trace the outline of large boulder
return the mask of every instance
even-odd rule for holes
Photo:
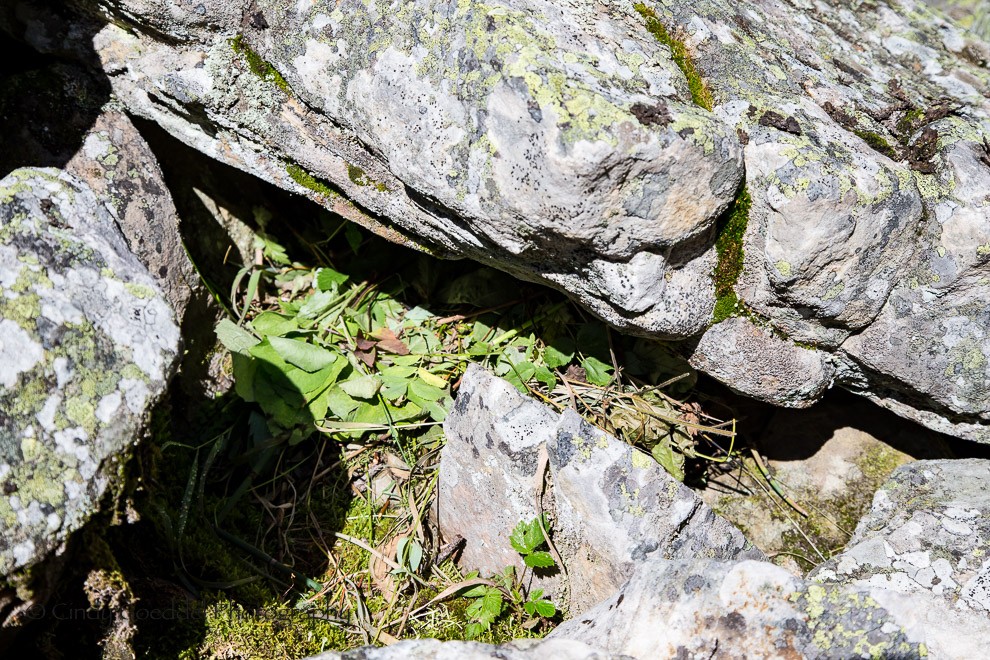
[[[580,642],[568,640],[550,640],[524,639],[505,644],[496,645],[474,642],[452,641],[446,642],[430,639],[405,640],[383,648],[365,647],[343,652],[331,652],[312,657],[307,660],[489,660],[494,657],[503,660],[544,660],[549,657],[571,660],[633,660],[628,656],[605,653]]]
[[[607,652],[642,658],[740,658],[744,657],[824,659],[829,658],[971,658],[984,656],[984,644],[990,633],[990,621],[973,613],[954,610],[930,594],[907,595],[887,590],[816,584],[801,579],[772,564],[753,561],[726,563],[708,560],[646,561],[620,590],[600,604],[560,625],[548,638],[581,641]]]
[[[125,463],[151,408],[174,371],[179,353],[179,332],[169,303],[155,279],[128,249],[111,212],[79,178],[55,169],[17,169],[0,181],[0,487],[0,576],[10,583],[63,548],[69,536],[97,512],[106,495],[122,489]]]
[[[637,4],[506,0],[480,5],[431,0],[401,3],[245,1],[184,3],[107,1],[98,6],[113,19],[91,41],[114,92],[129,109],[203,152],[310,198],[385,235],[443,255],[471,257],[568,292],[613,326],[670,340],[693,338],[692,361],[740,392],[781,405],[806,406],[835,382],[938,430],[974,440],[990,441],[990,339],[986,337],[990,226],[985,206],[990,180],[989,45],[918,0],[877,3],[663,0]],[[53,48],[42,19],[28,32],[40,46]],[[721,360],[730,345],[746,346],[751,359]]]
[[[462,380],[453,411],[445,423],[447,442],[441,457],[437,504],[439,526],[448,541],[460,536],[465,542],[460,559],[463,567],[490,575],[499,573],[509,564],[523,571],[522,560],[508,539],[516,524],[537,517],[543,507],[550,512],[552,539],[567,572],[564,580],[537,574],[537,583],[560,604],[579,612],[608,596],[629,578],[639,563],[668,558],[709,557],[723,560],[765,558],[736,528],[713,512],[695,493],[672,477],[650,456],[586,423],[573,409],[560,414],[540,402],[519,393],[511,384],[472,364]],[[544,470],[549,471],[549,494],[542,498]]]
[[[863,517],[846,549],[817,568],[810,576],[820,582],[853,584],[861,587],[876,586],[906,593],[926,591],[938,596],[955,606],[990,615],[990,501],[990,461],[979,459],[920,461],[900,467],[875,494],[872,509]]]

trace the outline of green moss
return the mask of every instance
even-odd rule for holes
[[[700,74],[684,42],[676,38],[661,21],[655,12],[642,3],[638,3],[633,6],[639,14],[645,19],[647,30],[655,37],[657,41],[669,48],[675,64],[679,67],[686,78],[693,102],[700,107],[710,111],[714,106],[714,98],[710,90]]]
[[[371,185],[380,192],[387,192],[388,188],[382,183],[374,180],[367,176],[366,172],[362,168],[348,163],[348,176],[352,183],[359,186],[366,186]]]
[[[286,171],[295,182],[315,192],[328,198],[338,197],[338,193],[332,188],[330,183],[320,179],[318,179],[298,165],[291,163],[286,165]]]
[[[227,41],[236,54],[244,58],[252,72],[260,78],[274,84],[287,94],[292,95],[292,89],[282,75],[256,52],[248,46],[240,34]]]
[[[743,267],[744,254],[743,239],[748,223],[749,213],[751,206],[751,197],[744,186],[723,219],[716,241],[717,263],[713,273],[715,287],[716,303],[713,312],[713,323],[717,323],[738,313],[740,302],[734,288]]]
[[[875,132],[869,131],[862,129],[854,129],[854,133],[868,144],[874,150],[893,159],[897,159],[898,155],[896,151],[883,136]]]
[[[920,124],[925,115],[924,111],[919,108],[914,108],[906,112],[898,121],[896,127],[897,131],[905,141],[909,134],[913,133]]]

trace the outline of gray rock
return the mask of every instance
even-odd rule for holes
[[[832,384],[835,372],[827,354],[821,351],[797,346],[775,334],[771,328],[755,324],[746,318],[737,317],[727,319],[710,328],[702,337],[690,359],[691,366],[707,373],[737,391],[757,399],[790,407],[807,407],[814,403]]]
[[[639,564],[661,558],[765,559],[764,554],[749,543],[738,529],[716,514],[694,492],[672,477],[650,456],[588,424],[574,410],[566,410],[560,418],[555,436],[548,445],[556,515],[554,541],[565,562],[569,587],[568,608],[579,612],[607,597],[625,582]]]
[[[448,542],[461,535],[466,541],[460,556],[461,564],[487,576],[500,573],[508,565],[524,568],[520,556],[509,544],[509,536],[518,522],[531,520],[538,515],[537,471],[540,449],[554,437],[558,415],[548,407],[523,395],[509,383],[472,364],[463,376],[452,411],[444,423],[446,444],[441,454],[436,505],[439,526]]]
[[[684,657],[699,658],[860,658],[883,657],[912,658],[962,658],[982,657],[985,640],[990,638],[990,622],[972,613],[953,610],[929,594],[906,595],[881,589],[856,589],[807,582],[772,564],[752,561],[725,563],[710,560],[646,561],[615,595],[559,626],[547,639],[579,640],[608,652],[626,654],[640,659]]]
[[[129,249],[147,269],[161,289],[180,323],[195,289],[201,288],[198,276],[186,253],[179,230],[179,218],[170,194],[154,155],[129,118],[120,109],[109,106],[102,111],[84,136],[81,147],[66,164],[65,170],[85,183],[108,209],[126,241]]]
[[[672,340],[710,334],[697,345],[693,361],[741,392],[784,405],[806,405],[834,381],[920,422],[968,438],[990,442],[989,349],[984,340],[990,237],[986,208],[990,161],[983,139],[990,130],[990,45],[917,0],[881,5],[828,0],[812,2],[664,0],[640,8],[656,18],[644,19],[632,5],[536,0],[503,0],[482,6],[439,0],[416,0],[395,11],[352,0],[294,5],[268,0],[239,5],[210,0],[188,6],[115,0],[98,4],[115,19],[91,40],[115,93],[128,108],[209,155],[304,195],[391,238],[446,256],[467,256],[566,291],[615,327]],[[717,217],[735,195],[744,170],[752,206],[742,242],[744,267],[734,290],[768,336],[739,321],[708,329],[715,298]],[[648,29],[660,24],[687,47],[701,80],[683,72]],[[40,45],[54,50],[60,43],[37,17],[29,32]],[[753,344],[748,361],[724,362],[724,346]],[[712,92],[712,112],[692,103],[702,80]],[[983,11],[953,0],[950,11],[970,18]],[[915,365],[933,363],[945,379]]]
[[[0,482],[3,492],[0,502],[0,576],[34,566],[57,548],[94,513],[106,493],[119,486],[120,472],[152,403],[159,397],[174,369],[179,349],[179,334],[169,305],[154,279],[128,250],[111,214],[80,179],[53,169],[20,169],[0,180]]]
[[[524,639],[505,644],[496,645],[474,642],[451,641],[443,642],[431,639],[403,640],[390,646],[381,648],[366,647],[344,652],[332,652],[313,656],[307,660],[489,660],[496,657],[505,660],[544,660],[549,659],[586,660],[632,660],[626,656],[602,652],[580,642],[560,639],[548,640]]]
[[[627,579],[637,564],[657,558],[708,557],[726,560],[736,558],[765,558],[733,526],[715,514],[699,497],[664,471],[653,458],[585,423],[573,410],[560,414],[517,391],[508,383],[472,365],[464,376],[453,410],[444,425],[448,442],[442,453],[437,503],[440,527],[448,541],[458,535],[467,541],[460,560],[463,567],[490,575],[511,564],[522,570],[521,558],[508,541],[513,527],[521,520],[532,520],[539,512],[541,451],[544,447],[552,485],[542,504],[551,514],[552,537],[566,569],[566,579],[539,576],[535,582],[561,604],[565,596],[570,610],[583,609],[607,597]]]
[[[876,493],[871,510],[862,518],[846,550],[814,570],[811,576],[816,581],[880,587],[906,593],[925,591],[945,599],[952,605],[990,615],[990,461],[978,459],[920,461],[900,467]]]

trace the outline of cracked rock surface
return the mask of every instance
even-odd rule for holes
[[[151,120],[199,151],[303,195],[386,236],[440,255],[469,257],[563,290],[618,328],[650,336],[693,341],[694,362],[731,387],[778,405],[803,406],[837,383],[938,431],[990,442],[990,318],[985,299],[990,287],[990,56],[984,8],[967,0],[889,2],[653,0],[641,4],[499,0],[485,4],[432,0],[397,3],[262,0],[188,3],[77,2],[108,22],[88,41],[115,94],[129,111]],[[737,247],[742,272],[718,282],[725,255],[715,248],[725,210],[739,197],[742,183],[752,203]],[[27,5],[19,10],[33,44],[45,52],[63,52],[70,40]],[[717,364],[724,344],[754,342],[759,359]],[[794,364],[776,365],[769,352],[785,342],[795,346]],[[712,326],[714,308],[741,318]]]
[[[917,461],[900,467],[875,494],[871,510],[860,521],[850,542],[843,552],[817,568],[811,575],[817,581],[851,583],[862,587],[877,586],[905,593],[927,591],[958,607],[990,615],[990,518],[987,514],[990,507],[990,461],[979,459]]]

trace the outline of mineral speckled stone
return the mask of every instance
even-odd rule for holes
[[[502,660],[547,660],[551,659],[582,660],[635,660],[628,656],[603,652],[580,642],[569,640],[546,640],[524,639],[505,644],[496,645],[474,642],[454,641],[442,642],[432,639],[404,640],[383,648],[365,647],[349,651],[327,653],[312,657],[306,660],[491,660],[495,658]]]
[[[752,546],[738,529],[715,513],[697,494],[672,477],[650,456],[588,424],[575,411],[568,409],[560,418],[555,436],[548,445],[556,515],[554,539],[567,567],[570,590],[568,603],[570,611],[579,611],[589,607],[611,594],[626,581],[639,564],[657,559],[706,557],[723,560],[740,559],[765,559],[765,554]]]
[[[128,450],[145,420],[149,407],[162,391],[174,368],[180,339],[171,310],[155,282],[127,248],[108,211],[79,179],[54,169],[20,169],[0,180],[0,488],[0,576],[38,563],[84,523],[119,477]]]
[[[508,541],[515,524],[533,519],[539,510],[541,456],[545,456],[552,486],[542,503],[551,513],[553,540],[567,569],[565,593],[559,574],[537,577],[537,584],[560,604],[566,592],[568,609],[581,610],[608,596],[627,579],[638,563],[659,558],[704,557],[726,560],[738,558],[765,558],[729,523],[714,513],[695,493],[673,478],[652,458],[586,423],[570,409],[562,414],[520,393],[510,384],[473,364],[464,375],[452,412],[444,424],[448,440],[441,457],[437,505],[441,530],[448,541],[457,536],[465,538],[461,566],[487,574],[499,573],[507,564],[523,568],[521,558]]]
[[[811,576],[818,581],[882,587],[901,592],[928,591],[960,607],[990,615],[990,461],[978,459],[919,461],[900,467],[876,493],[871,510],[864,516],[845,550],[816,569]]]
[[[645,660],[655,658],[708,658],[729,660],[744,657],[825,659],[842,658],[971,658],[985,655],[985,640],[990,638],[990,622],[974,613],[955,611],[929,594],[907,595],[881,589],[860,589],[807,582],[772,564],[753,561],[726,563],[709,560],[645,561],[618,592],[595,607],[564,622],[547,638],[579,640],[608,652],[625,654]]]
[[[402,3],[256,0],[248,7],[215,0],[190,3],[91,1],[75,4],[113,17],[91,40],[116,96],[125,106],[203,152],[310,198],[385,235],[440,254],[467,256],[566,291],[615,327],[661,338],[698,340],[695,362],[737,390],[782,405],[806,405],[833,382],[942,432],[990,442],[990,345],[986,336],[990,248],[990,45],[985,41],[986,9],[970,0],[901,1],[897,2],[650,0],[638,4],[537,0],[498,0],[486,4],[423,0]],[[735,247],[742,272],[719,282],[719,215],[740,193],[743,180],[752,205]],[[755,360],[721,361],[722,346],[759,339],[746,322],[709,327],[716,304],[732,308],[729,288],[742,303],[737,309],[775,341],[754,341]],[[27,37],[46,53],[63,47],[41,15],[26,5]],[[767,368],[785,343],[794,347],[782,369]],[[673,55],[682,45],[693,64]]]

